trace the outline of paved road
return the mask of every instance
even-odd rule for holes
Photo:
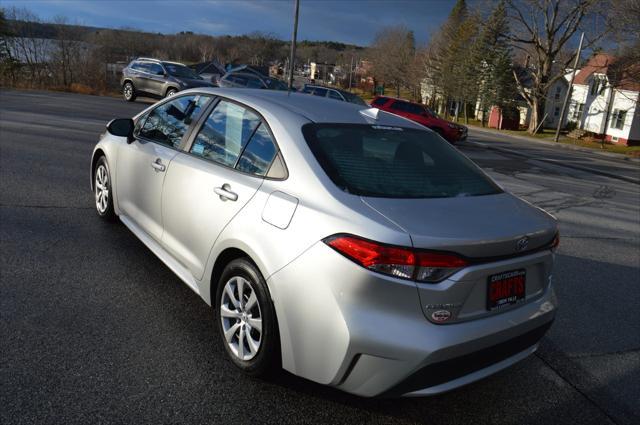
[[[58,93],[0,91],[0,424],[69,423],[289,423],[312,422],[343,423],[551,423],[628,424],[640,422],[640,186],[551,164],[495,152],[469,144],[461,149],[484,168],[504,187],[559,216],[563,235],[554,277],[561,304],[557,321],[535,355],[504,372],[464,388],[431,399],[363,400],[286,374],[267,382],[238,375],[224,356],[212,326],[209,308],[194,294],[122,225],[106,225],[96,218],[88,185],[88,160],[93,146],[109,118],[132,115],[146,105],[113,99]],[[570,162],[572,152],[552,152]]]
[[[629,181],[640,183],[640,163],[636,161],[617,159],[622,155],[601,154],[585,148],[579,149],[570,149],[566,145],[550,146],[548,142],[523,140],[521,137],[502,134],[497,138],[493,131],[488,131],[484,129],[473,128],[469,131],[470,139],[499,150],[507,149],[532,158],[536,158],[554,164],[558,164],[580,170],[580,169],[587,168],[606,175],[610,174]]]

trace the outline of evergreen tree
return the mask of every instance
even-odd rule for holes
[[[477,66],[477,76],[478,98],[482,112],[493,106],[497,106],[505,111],[514,106],[513,101],[517,95],[517,90],[512,73],[511,50],[505,36],[509,32],[509,28],[506,15],[506,9],[504,1],[500,1],[486,22],[473,48],[473,61]],[[483,125],[485,116],[483,112]]]

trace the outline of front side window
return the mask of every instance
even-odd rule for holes
[[[446,142],[433,133],[423,130],[373,125],[345,124],[306,124],[303,128],[303,133],[312,152],[330,179],[343,191],[360,196],[394,198],[439,198],[477,196],[500,193],[501,189],[497,186],[472,162],[460,154]]]
[[[189,126],[200,113],[202,109],[209,99],[209,96],[194,95],[190,96],[181,96],[160,105],[150,112],[137,136],[177,149]]]
[[[404,112],[408,112],[407,106],[406,102],[396,101],[391,104],[391,109]]]
[[[164,74],[164,70],[161,65],[154,63],[148,63],[147,66],[147,72],[148,72],[155,75],[162,75]]]
[[[230,167],[234,167],[243,149],[260,123],[260,119],[256,114],[237,104],[221,100],[206,120],[193,143],[190,152],[194,154]]]
[[[266,79],[265,82],[268,89],[275,90],[279,90],[284,91],[288,90],[288,85],[283,82],[279,80],[275,79]]]

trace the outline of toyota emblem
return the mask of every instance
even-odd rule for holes
[[[526,250],[528,246],[529,240],[529,238],[525,236],[517,241],[516,246],[516,250],[519,252]]]

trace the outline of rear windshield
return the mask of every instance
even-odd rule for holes
[[[343,124],[306,124],[303,128],[303,133],[311,150],[326,173],[337,186],[346,192],[362,196],[393,198],[441,198],[486,195],[500,193],[501,189],[497,186],[474,164],[441,138],[427,130],[422,130],[373,125]]]

